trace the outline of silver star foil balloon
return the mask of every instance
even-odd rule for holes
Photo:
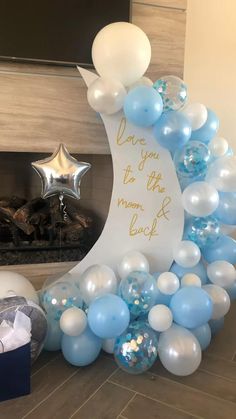
[[[56,194],[69,196],[80,200],[80,185],[82,176],[90,169],[91,165],[85,162],[79,162],[71,156],[66,148],[63,144],[60,144],[56,151],[49,157],[31,164],[40,177],[42,182],[42,197],[47,198]]]

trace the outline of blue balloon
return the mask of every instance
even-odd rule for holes
[[[208,109],[208,115],[207,120],[203,126],[199,129],[197,130],[193,130],[191,136],[190,141],[195,140],[200,141],[205,143],[209,143],[212,138],[214,137],[218,130],[219,126],[219,120],[217,116],[212,110]]]
[[[155,305],[157,293],[157,287],[155,278],[147,272],[136,271],[131,273],[125,278],[120,282],[119,289],[119,294],[122,299],[126,302],[129,308],[131,314],[133,318],[144,315],[149,311],[151,307]]]
[[[208,323],[206,323],[196,328],[190,330],[195,336],[199,342],[200,345],[202,350],[205,350],[209,345],[211,341],[211,329]]]
[[[224,326],[224,317],[222,317],[218,319],[211,319],[209,322],[209,327],[210,325],[212,335],[214,335],[218,333]]]
[[[219,192],[219,197],[220,199],[219,204],[216,210],[213,215],[221,222],[225,224],[232,225],[236,225],[236,193],[224,192]]]
[[[200,277],[203,286],[204,285],[208,282],[208,279],[206,271],[206,270],[201,260],[198,264],[191,268],[185,268],[181,266],[174,262],[171,267],[170,270],[171,272],[175,273],[178,277],[180,280],[185,274],[189,273],[193,273]]]
[[[160,117],[163,110],[163,104],[162,99],[160,95],[156,90],[149,86],[139,86],[130,90],[125,98],[124,105],[124,112],[127,120],[134,124],[138,126],[147,127],[153,125],[158,119]]]
[[[216,242],[212,245],[211,246],[202,248],[202,254],[205,260],[209,263],[213,262],[217,260],[225,260],[232,264],[236,264],[236,241],[230,237],[225,235],[220,235],[220,236]]]
[[[191,134],[191,124],[185,116],[179,112],[171,111],[163,113],[154,126],[153,130],[154,136],[158,143],[163,147],[168,149],[172,153],[174,153],[176,149],[183,147],[189,139]]]
[[[213,305],[212,300],[206,291],[201,288],[192,286],[187,286],[189,287],[184,287],[177,291],[173,296],[170,303],[170,308],[172,311],[174,321],[178,324],[184,327],[189,328],[195,328],[200,326],[204,324],[209,321],[212,315]]]
[[[106,294],[102,296],[95,299],[90,305],[88,311],[88,323],[93,333],[99,337],[103,339],[108,339],[116,337],[123,333],[128,326],[130,321],[130,315],[129,310],[127,305],[119,296],[112,294]]]
[[[61,342],[63,333],[62,332],[60,326],[59,321],[54,318],[53,316],[46,314],[48,328],[47,326],[47,333],[46,338],[44,344],[44,349],[48,351],[57,351],[61,349]]]
[[[230,287],[225,287],[225,289],[229,295],[230,296],[230,300],[232,301],[236,300],[236,280],[233,285]]]
[[[93,334],[91,330],[87,327],[81,335],[77,336],[70,336],[63,334],[62,341],[62,346],[61,344],[63,354],[66,360],[71,364],[77,366],[85,366],[91,364],[98,356],[101,350],[102,344],[102,340],[98,337]]]
[[[120,368],[131,374],[138,374],[142,373],[150,368],[156,360],[157,356],[158,336],[145,322],[141,321],[136,321],[131,323],[127,330],[120,336],[116,340],[114,349],[114,353],[115,359]]]
[[[202,179],[206,175],[210,161],[210,156],[211,158],[210,152],[207,146],[203,143],[199,141],[192,141],[187,143],[183,148],[176,151],[174,157],[174,162],[178,176],[179,177],[189,179],[195,179],[200,176]]]
[[[208,246],[210,246],[216,242],[220,235],[220,226],[218,221],[215,217],[211,216],[201,217],[193,218],[188,221],[185,233],[184,233],[187,237],[187,239],[194,242],[201,248]]]

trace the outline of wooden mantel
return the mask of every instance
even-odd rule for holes
[[[35,152],[52,152],[59,142],[65,142],[70,152],[98,154],[109,154],[109,148],[104,129],[99,117],[90,109],[86,99],[86,88],[76,68],[28,64],[23,64],[0,62],[0,151]],[[135,0],[132,6],[132,21],[143,29],[149,37],[152,45],[152,61],[147,75],[154,80],[165,74],[173,74],[182,76],[183,71],[186,7],[186,0]]]

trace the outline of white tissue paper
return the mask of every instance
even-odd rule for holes
[[[14,323],[9,322],[5,320],[2,321],[0,325],[0,353],[14,350],[28,343],[31,339],[31,322],[30,318],[21,311],[17,311],[15,317]]]

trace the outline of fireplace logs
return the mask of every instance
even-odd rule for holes
[[[71,199],[64,198],[65,206],[67,215],[65,218],[60,208],[60,202],[57,196],[52,197],[48,199],[37,198],[27,201],[16,196],[9,198],[0,198],[0,264],[29,263],[36,263],[63,260],[79,260],[86,254],[93,244],[95,239],[93,232],[93,221],[91,217],[85,214],[78,206],[78,202]],[[36,261],[34,259],[33,250],[35,250]],[[20,254],[16,258],[16,252]],[[39,254],[43,254],[42,258]]]

